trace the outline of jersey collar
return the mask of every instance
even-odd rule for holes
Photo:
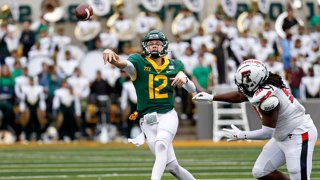
[[[165,69],[168,65],[169,63],[169,59],[167,57],[163,57],[164,59],[164,63],[160,66],[156,64],[156,62],[149,57],[146,57],[146,59],[153,67],[156,71],[158,73],[159,73]]]

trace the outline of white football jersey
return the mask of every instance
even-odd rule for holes
[[[266,110],[269,111],[276,107],[279,103],[279,112],[274,134],[274,138],[280,141],[285,139],[289,134],[300,134],[309,130],[313,123],[309,114],[305,114],[305,109],[294,97],[289,91],[288,89],[284,88],[280,88],[270,85],[263,88],[259,89],[255,92],[254,97],[248,98],[250,102],[253,106],[256,111],[259,115],[261,117],[259,110],[262,102],[271,97],[276,97],[277,99],[273,98],[273,100],[269,101],[270,107],[262,107]],[[271,102],[274,101],[274,103]]]

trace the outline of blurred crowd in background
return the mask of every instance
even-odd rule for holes
[[[41,16],[37,23],[26,21],[20,23],[12,21],[8,17],[0,20],[0,129],[11,132],[16,141],[27,143],[31,140],[35,140],[39,142],[54,138],[66,142],[82,139],[94,140],[101,135],[104,128],[108,127],[109,139],[120,137],[127,138],[133,136],[139,132],[138,123],[129,121],[128,116],[136,109],[136,102],[135,91],[127,75],[117,68],[103,64],[102,53],[106,47],[117,51],[122,59],[126,59],[130,54],[141,50],[140,44],[134,43],[135,39],[140,41],[144,34],[150,30],[160,26],[161,20],[153,14],[147,11],[133,26],[140,35],[130,35],[131,21],[120,12],[109,21],[109,27],[103,27],[95,20],[80,22],[75,26],[79,31],[75,38],[81,45],[72,44],[72,36],[66,34],[63,26],[55,25]],[[252,9],[248,10],[242,22],[241,30],[236,24],[236,19],[228,16],[221,12],[214,13],[211,18],[206,19],[207,26],[196,24],[194,14],[186,8],[182,8],[174,21],[176,28],[171,40],[169,38],[169,58],[179,59],[185,64],[185,72],[196,85],[199,91],[212,92],[216,86],[226,85],[234,86],[234,74],[237,67],[243,60],[252,58],[264,61],[271,72],[281,75],[295,97],[303,100],[309,98],[320,98],[320,6],[317,7],[317,14],[304,24],[300,23],[292,8],[289,5],[286,9],[287,14],[281,25],[284,34],[281,36],[276,30],[274,22],[265,20],[262,14]],[[178,110],[181,120],[191,121],[194,126],[197,118],[194,105],[189,94],[182,89],[176,89],[176,102],[181,105]],[[21,33],[16,33],[17,26],[21,29]],[[116,32],[126,28],[130,28],[122,32]]]

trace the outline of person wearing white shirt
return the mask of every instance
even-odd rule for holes
[[[243,23],[244,29],[248,30],[248,34],[251,36],[256,37],[258,37],[258,33],[259,34],[262,32],[264,21],[263,17],[258,13],[253,11],[254,10],[249,10],[248,13],[247,18],[244,19]]]
[[[64,28],[60,27],[57,32],[57,34],[52,37],[52,43],[54,48],[57,47],[58,47],[59,50],[62,49],[71,43],[71,37],[70,37],[66,35],[65,34]]]
[[[192,75],[194,67],[197,65],[198,65],[197,53],[194,53],[191,47],[189,47],[191,46],[187,47],[185,53],[181,58],[181,60],[185,68],[185,73],[190,77]]]
[[[59,130],[58,129],[59,135],[59,140],[63,140],[67,142],[71,139],[71,140],[75,140],[76,139],[75,134],[78,129],[77,119],[80,117],[81,113],[81,105],[78,96],[74,95],[72,88],[70,87],[68,83],[64,80],[62,84],[61,88],[57,89],[55,92],[53,100],[53,110],[57,121],[61,123]]]
[[[294,47],[290,49],[290,51],[291,55],[297,59],[297,62],[298,66],[302,67],[303,70],[306,75],[308,73],[308,69],[312,66],[311,62],[308,62],[307,55],[308,51],[311,51],[306,48],[302,47],[302,41],[299,39],[297,39],[294,43]]]
[[[232,19],[231,17],[228,17],[224,18],[224,26],[221,26],[222,32],[226,34],[227,34],[229,40],[230,40],[237,37],[238,35],[238,31],[236,27],[232,24]],[[213,32],[215,32],[216,29],[215,28]]]
[[[151,30],[156,28],[157,26],[158,21],[156,17],[154,16],[149,12],[143,12],[144,14],[138,16],[136,20],[135,21],[137,33],[143,35],[150,31]]]
[[[181,59],[181,58],[184,54],[186,50],[186,48],[190,46],[191,45],[187,42],[181,41],[181,37],[178,35],[176,35],[174,36],[175,40],[174,42],[169,43],[168,50],[169,54],[168,52],[168,58],[172,58]]]
[[[73,73],[75,69],[79,66],[79,61],[72,58],[71,52],[67,50],[65,53],[65,59],[61,59],[61,60],[57,62],[58,69],[58,73],[62,76],[60,77],[70,77]]]
[[[311,69],[310,67],[308,75],[303,77],[301,80],[300,89],[300,98],[304,100],[308,98],[320,98],[320,77],[314,75],[314,71],[312,67]]]
[[[194,26],[194,18],[192,12],[190,12],[187,8],[183,8],[181,11],[183,17],[177,22],[177,26],[175,27],[177,27],[176,32],[177,30],[177,34],[185,34],[192,31],[192,30]],[[190,41],[190,39],[186,39],[184,40]]]
[[[231,41],[231,49],[237,59],[238,63],[240,63],[247,57],[251,55],[252,55],[252,46],[253,48],[256,44],[256,40],[248,35],[248,31],[246,29],[244,32],[240,34],[240,36],[236,38]]]
[[[109,64],[107,64],[106,67],[101,70],[103,79],[106,80],[111,87],[115,87],[116,82],[118,78],[119,78],[121,74],[120,70],[113,65]]]
[[[204,31],[202,27],[200,27],[198,33],[198,35],[194,37],[191,38],[191,45],[194,52],[199,52],[200,49],[202,44],[206,44],[207,47],[209,51],[212,51],[214,47],[214,42],[213,44],[212,37],[210,35],[206,35],[205,36]]]
[[[314,72],[315,76],[320,77],[320,57],[318,57],[314,65],[313,64]]]
[[[40,57],[49,57],[49,50],[47,49],[42,48],[40,43],[38,42],[33,46],[32,47],[28,54],[29,60],[30,60]]]
[[[38,85],[35,81],[33,77],[29,77],[29,81],[28,85],[25,85],[22,90],[21,100],[19,106],[19,111],[22,113],[26,114],[25,118],[26,116],[27,123],[24,128],[25,136],[27,142],[31,140],[31,135],[34,131],[36,134],[36,139],[37,141],[41,140],[41,135],[45,126],[46,122],[45,115],[46,107],[45,98],[45,94],[42,86]]]
[[[301,41],[302,47],[306,49],[307,50],[311,49],[312,43],[312,38],[311,40],[310,35],[305,32],[305,30],[304,26],[299,26],[298,28],[298,32],[296,35],[296,33],[292,35],[292,40],[293,44],[297,39],[300,39]],[[291,45],[294,46],[294,44]]]
[[[104,48],[115,49],[118,47],[119,40],[115,34],[110,33],[109,29],[110,28],[106,27],[106,31],[102,32],[99,35],[100,40],[101,38],[102,45]]]
[[[82,75],[80,68],[75,68],[74,73],[75,74],[67,79],[68,84],[72,87],[74,95],[78,97],[79,97],[80,100],[86,100],[90,93],[90,84],[89,79]]]
[[[278,36],[276,32],[274,32],[276,31],[272,29],[270,22],[266,22],[264,25],[264,28],[262,32],[262,36],[266,39],[268,40],[268,44],[272,47],[274,47],[278,40]]]
[[[25,57],[21,57],[19,58],[17,50],[12,50],[11,52],[11,56],[6,57],[5,59],[5,63],[9,68],[11,72],[13,71],[15,62],[18,61],[20,62],[22,67],[26,67],[27,63],[27,58]]]
[[[23,69],[23,75],[16,78],[15,81],[15,92],[16,96],[20,99],[19,100],[23,99],[23,90],[25,86],[29,85],[29,72],[27,67],[26,67],[24,68]],[[36,84],[38,83],[38,79],[35,77],[34,76],[33,80],[35,83]]]
[[[274,51],[272,47],[268,44],[267,39],[263,38],[260,38],[259,44],[256,44],[256,45],[252,47],[254,56],[255,56],[255,59],[258,59],[264,62],[265,62],[270,54],[274,54]]]
[[[8,29],[5,37],[4,40],[6,42],[9,53],[10,52],[14,50],[18,49],[19,43],[19,37],[16,33],[15,31],[16,29],[14,25],[10,24],[8,25]]]

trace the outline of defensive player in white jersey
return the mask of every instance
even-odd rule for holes
[[[262,180],[289,179],[289,177],[277,170],[282,165],[287,164],[288,172],[291,180],[305,180],[310,179],[312,164],[312,158],[315,145],[317,138],[317,130],[310,116],[306,114],[304,108],[290,93],[283,83],[281,77],[268,71],[266,67],[261,61],[250,59],[241,63],[236,72],[235,78],[235,82],[239,89],[238,91],[221,94],[210,94],[203,92],[199,93],[192,98],[196,100],[211,101],[223,101],[233,103],[237,103],[249,101],[260,116],[262,123],[262,128],[254,131],[242,131],[232,124],[230,129],[224,129],[226,137],[230,140],[241,140],[246,139],[257,140],[270,139],[263,149],[255,163],[252,172],[254,177]]]

